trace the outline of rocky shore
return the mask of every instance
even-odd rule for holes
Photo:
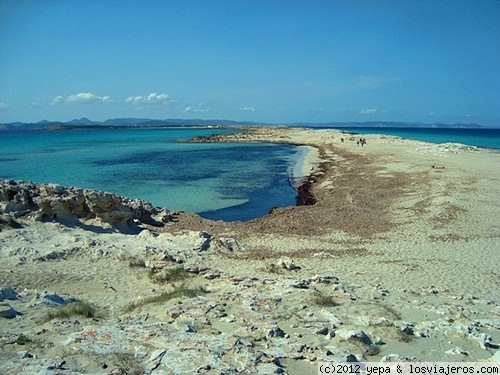
[[[367,134],[365,147],[356,146],[356,136],[341,131],[251,127],[245,132],[202,140],[222,142],[281,142],[312,147],[304,164],[309,176],[300,191],[299,206],[273,209],[267,216],[244,223],[213,222],[191,214],[156,208],[146,202],[97,191],[0,179],[0,374],[269,374],[317,374],[317,361],[500,361],[499,237],[500,195],[499,154],[455,144],[434,145],[392,137]]]

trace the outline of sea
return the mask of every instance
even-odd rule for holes
[[[195,137],[236,132],[239,130],[214,128],[176,127],[168,128],[79,129],[51,131],[36,130],[28,131],[0,131],[0,178],[24,180],[108,191],[132,198],[146,199],[157,206],[199,214],[203,217],[215,220],[234,221],[247,221],[267,214],[272,208],[296,205],[297,191],[293,188],[300,177],[300,167],[306,151],[305,147],[282,144],[250,143],[193,143],[185,141]],[[340,130],[362,134],[386,134],[435,143],[450,142],[500,150],[500,129],[382,128],[367,128],[353,127]]]
[[[7,179],[26,180],[41,183],[56,183],[61,185],[108,191],[132,198],[139,198],[149,201],[156,206],[165,207],[172,211],[177,210],[199,214],[205,218],[228,221],[246,221],[267,214],[272,208],[295,205],[297,194],[291,179],[298,178],[297,171],[303,157],[304,148],[284,144],[192,143],[184,141],[195,137],[237,132],[233,130],[206,128],[197,128],[121,129],[84,129],[49,131],[40,130],[26,131],[0,131],[0,177]]]

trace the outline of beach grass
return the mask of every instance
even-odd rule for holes
[[[129,264],[128,264],[130,268],[145,268],[146,266],[144,259],[132,258],[130,259],[129,260]]]
[[[171,300],[177,298],[185,299],[192,298],[196,297],[205,293],[208,293],[206,289],[201,286],[197,287],[189,287],[183,285],[169,292],[164,292],[154,296],[148,297],[140,301],[132,303],[127,306],[124,311],[125,313],[129,313],[133,311],[137,308],[144,305],[158,303],[163,303]]]
[[[71,318],[71,317],[76,315],[81,316],[88,318],[92,318],[97,317],[97,309],[94,305],[87,302],[81,301],[76,301],[64,306],[52,309],[52,311],[49,311],[42,320],[42,324],[43,323],[56,319],[62,320]]]
[[[335,301],[335,300],[334,296],[330,295],[328,295],[314,288],[311,299],[312,303],[318,306],[325,307],[332,307],[339,306],[339,303]]]
[[[184,280],[189,277],[189,273],[182,267],[175,267],[177,268],[169,269],[151,268],[148,274],[149,278],[154,282],[158,284],[164,284],[178,282]]]

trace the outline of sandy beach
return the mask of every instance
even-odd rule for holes
[[[0,304],[0,372],[7,374],[271,374],[317,374],[317,361],[500,361],[500,220],[500,153],[457,144],[438,145],[381,135],[365,135],[366,146],[356,145],[360,136],[339,131],[278,127],[247,127],[246,132],[197,140],[201,142],[274,142],[305,146],[301,172],[304,177],[296,206],[272,209],[268,215],[244,223],[212,221],[185,212],[154,212],[139,202],[139,208],[125,209],[120,219],[132,217],[136,226],[128,231],[103,209],[88,207],[97,194],[42,187],[35,197],[20,196],[19,187],[4,182],[0,198],[0,286],[3,300]],[[94,310],[87,315],[47,316],[77,304],[76,300],[90,304]],[[57,199],[37,203],[39,196],[57,195]],[[71,198],[73,212],[66,211]]]

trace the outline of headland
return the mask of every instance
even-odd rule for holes
[[[366,144],[359,144],[359,135],[330,130],[251,126],[241,133],[198,139],[204,142],[274,142],[308,146],[297,206],[273,209],[268,215],[246,222],[213,222],[185,212],[170,212],[111,194],[55,186],[2,181],[0,249],[2,298],[0,316],[2,372],[44,374],[113,373],[251,373],[317,374],[317,361],[498,361],[500,338],[499,238],[500,154],[457,144],[431,144],[382,135],[365,135]],[[82,316],[73,307],[80,302],[92,306]],[[69,314],[48,315],[63,311]]]

